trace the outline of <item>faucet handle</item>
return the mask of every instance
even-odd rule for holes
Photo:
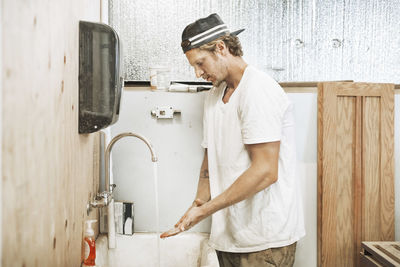
[[[98,200],[107,199],[109,194],[107,191],[103,191],[103,192],[97,194],[95,198],[95,200]]]

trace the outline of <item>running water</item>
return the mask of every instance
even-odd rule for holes
[[[156,224],[157,236],[156,234],[157,242],[157,267],[160,267],[160,241],[159,218],[159,210],[158,191],[158,173],[157,162],[153,162],[153,166],[154,184],[155,192],[156,218]]]

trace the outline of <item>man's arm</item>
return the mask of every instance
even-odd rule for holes
[[[277,181],[278,173],[278,166],[280,141],[266,143],[246,145],[251,161],[250,167],[228,188],[222,193],[213,199],[197,207],[192,207],[182,218],[176,227],[180,229],[186,230],[192,227],[200,221],[219,210],[234,204],[250,197]]]
[[[196,197],[194,203],[199,202],[204,203],[210,200],[210,190],[209,177],[208,162],[208,158],[207,149],[205,149],[204,154],[203,161],[201,167],[198,184],[197,192]]]

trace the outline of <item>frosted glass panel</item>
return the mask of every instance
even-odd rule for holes
[[[205,17],[214,12],[218,13],[231,30],[246,28],[239,36],[243,46],[244,58],[247,62],[269,72],[277,81],[314,81],[348,79],[360,81],[400,83],[400,21],[397,16],[400,12],[400,0],[345,0],[341,1],[307,0],[299,1],[262,0],[109,0],[109,24],[116,29],[124,45],[124,59],[126,80],[142,81],[149,80],[149,65],[168,65],[172,71],[172,81],[198,81],[180,48],[181,34],[186,25],[201,17]]]

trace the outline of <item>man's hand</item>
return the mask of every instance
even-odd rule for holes
[[[178,234],[189,229],[206,217],[206,216],[203,212],[200,207],[206,202],[200,199],[196,199],[191,206],[174,226],[175,228],[171,229],[166,232],[163,233],[159,236],[162,238],[170,237]]]

